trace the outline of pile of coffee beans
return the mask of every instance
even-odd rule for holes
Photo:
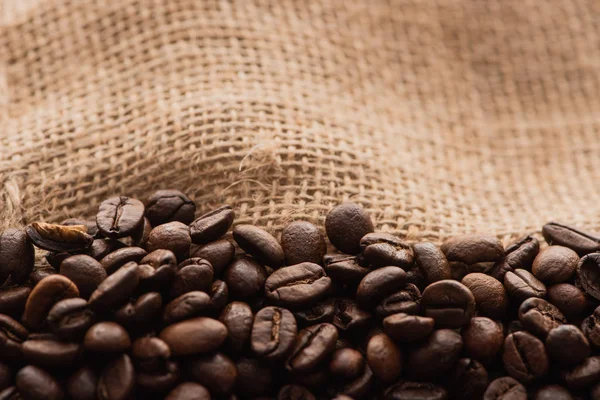
[[[358,205],[344,202],[328,213],[323,230],[307,221],[292,222],[283,229],[280,240],[255,225],[234,224],[234,211],[227,205],[196,218],[196,205],[183,192],[161,189],[145,202],[121,195],[101,202],[95,221],[69,219],[60,224],[34,223],[22,229],[7,229],[0,237],[0,399],[92,400],[163,399],[339,399],[482,399],[491,400],[600,399],[600,238],[565,225],[549,222],[542,231],[548,247],[530,235],[505,248],[495,236],[469,235],[451,238],[439,246],[428,242],[411,244],[392,234],[375,232],[370,216]],[[43,262],[35,262],[35,248],[45,251]]]

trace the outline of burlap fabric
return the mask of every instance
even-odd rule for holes
[[[240,222],[254,222],[276,232],[289,220],[300,219],[322,222],[328,209],[345,199],[360,202],[371,211],[378,228],[417,238],[439,240],[456,233],[486,231],[506,238],[539,229],[550,218],[594,230],[600,227],[600,4],[597,0],[408,1],[282,0],[45,0],[0,0],[0,226],[19,225],[39,219],[58,221],[70,216],[93,216],[101,199],[121,192],[144,200],[155,188],[179,188],[198,201],[199,213],[224,202],[234,206]]]

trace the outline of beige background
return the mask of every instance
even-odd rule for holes
[[[436,240],[460,232],[487,231],[507,238],[540,229],[551,218],[595,230],[600,227],[600,3],[596,0],[411,1],[271,0],[116,0],[112,1],[66,0],[0,0],[0,226],[25,224],[40,218],[53,221],[76,215],[92,216],[103,197],[123,193],[145,199],[156,187],[180,188],[196,200],[201,212],[226,201],[235,207],[241,221],[258,223],[276,231],[288,220],[306,218],[319,223],[330,206],[350,198],[367,206],[381,229]]]

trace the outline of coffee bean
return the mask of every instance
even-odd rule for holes
[[[532,270],[534,276],[546,284],[555,284],[567,281],[576,270],[579,259],[578,255],[572,250],[566,247],[558,246],[550,246],[538,253],[534,260]]]
[[[600,300],[600,253],[590,253],[581,258],[577,267],[577,280],[585,292],[587,294],[597,300]]]
[[[210,297],[206,293],[198,291],[190,291],[176,298],[166,305],[163,315],[163,320],[166,324],[170,324],[197,316],[205,314],[210,310],[211,304]]]
[[[410,315],[403,313],[398,313],[386,317],[383,321],[384,332],[396,341],[401,342],[411,342],[423,340],[433,331],[434,325],[434,321],[432,318]]]
[[[208,261],[196,258],[192,258],[181,263],[171,286],[170,296],[173,298],[180,296],[191,291],[202,291],[208,293],[210,292],[214,274],[213,268]]]
[[[177,267],[172,265],[166,264],[155,268],[148,264],[142,264],[138,266],[139,276],[139,283],[136,289],[136,293],[144,293],[160,291],[171,286],[175,278],[177,271]]]
[[[596,347],[600,349],[600,305],[592,314],[583,321],[582,326],[582,330],[591,344]]]
[[[0,355],[2,356],[2,360],[15,363],[19,363],[23,360],[22,348],[22,344],[27,338],[29,334],[28,330],[22,325],[19,322],[8,316],[0,314]]]
[[[189,367],[189,374],[192,380],[203,385],[216,395],[223,395],[232,393],[238,377],[238,369],[232,360],[222,353],[215,353],[198,357],[191,360]],[[242,358],[237,365],[242,367],[242,373],[249,372],[244,368],[251,368],[251,363],[245,363]],[[260,381],[262,377],[257,377]],[[269,373],[267,368],[267,375]]]
[[[91,295],[89,301],[89,305],[91,309],[100,312],[116,308],[124,304],[137,287],[139,280],[139,270],[137,265],[133,262],[127,264],[111,275],[104,280]]]
[[[171,356],[171,352],[169,347],[161,338],[145,336],[137,339],[133,342],[132,349],[132,355],[136,368],[144,372],[154,372],[162,370],[165,368],[166,364]]]
[[[504,255],[504,249],[501,243],[496,237],[483,235],[464,235],[451,238],[447,240],[442,244],[441,249],[446,256],[449,262],[460,262],[469,265],[484,262],[494,262],[500,260]]]
[[[579,317],[584,312],[586,305],[586,300],[585,296],[580,289],[573,285],[566,283],[561,283],[549,287],[547,290],[548,301],[555,306],[569,319]]]
[[[24,324],[33,329],[39,329],[42,325],[47,316],[49,311],[58,300],[75,297],[79,297],[79,292],[75,284],[65,276],[59,275],[50,275],[39,282],[33,289],[28,297],[22,319]]]
[[[190,382],[184,382],[180,384],[167,395],[165,399],[168,400],[210,400],[211,398],[210,394],[206,388],[196,383]]]
[[[542,233],[547,242],[551,245],[558,245],[567,247],[577,252],[580,257],[590,253],[600,251],[600,239],[590,234],[566,225],[554,222],[549,222],[542,229]]]
[[[107,276],[107,272],[97,260],[87,255],[79,254],[81,255],[74,255],[67,258],[61,263],[60,270],[60,274],[65,276],[71,280],[77,287],[81,296],[84,298],[88,298],[98,286]]]
[[[513,272],[506,272],[504,279],[504,285],[510,297],[517,303],[523,302],[525,300],[532,297],[542,298],[546,296],[546,286],[534,276],[534,275],[527,271],[522,269],[517,269]]]
[[[326,232],[331,243],[339,250],[344,253],[351,254],[357,254],[360,250],[360,241],[365,235],[374,231],[374,227],[370,217],[366,211],[360,206],[354,203],[343,203],[333,208],[327,215],[325,223]]]
[[[494,264],[493,268],[487,273],[501,282],[504,282],[504,277],[507,272],[513,272],[517,269],[531,270],[532,264],[539,251],[539,241],[535,238],[531,236],[525,236],[513,244],[505,248],[505,256]]]
[[[135,385],[135,379],[134,368],[130,357],[126,354],[122,354],[109,363],[103,370],[101,374],[98,382],[96,395],[98,400],[126,400],[132,395]]]
[[[430,380],[441,376],[452,368],[458,360],[463,347],[463,343],[460,334],[448,329],[440,329],[433,332],[423,344],[410,352],[406,368],[408,374],[420,380]]]
[[[181,371],[178,362],[172,361],[168,361],[165,365],[164,369],[160,371],[152,373],[137,371],[135,375],[136,382],[136,386],[142,393],[155,396],[159,394],[164,395],[175,387],[179,383],[181,376]]]
[[[334,282],[338,282],[350,285],[357,285],[371,270],[360,265],[359,260],[357,256],[341,254],[332,254],[324,256],[323,261],[327,275],[331,277]]]
[[[163,329],[160,333],[160,338],[166,342],[174,355],[190,355],[210,352],[218,349],[227,337],[227,328],[220,322],[210,318],[202,317],[198,317],[173,324]]]
[[[363,398],[369,394],[371,387],[373,379],[373,374],[369,366],[365,365],[364,369],[362,374],[353,380],[344,384],[337,390],[338,394],[343,394],[353,398],[359,399]]]
[[[423,293],[422,302],[425,316],[435,319],[436,326],[446,328],[458,328],[468,323],[475,311],[475,298],[469,289],[464,285],[458,282],[450,280],[443,280],[430,284]]]
[[[233,231],[233,238],[243,250],[265,264],[273,268],[280,268],[284,263],[284,252],[278,241],[269,233],[257,227],[250,225],[237,225]]]
[[[27,279],[34,267],[34,248],[31,241],[25,232],[21,229],[9,228],[0,234],[0,285],[4,283],[10,276],[12,282],[18,284],[23,284]]]
[[[594,356],[586,359],[580,364],[568,370],[563,371],[561,375],[568,388],[575,390],[587,388],[600,382],[600,356]]]
[[[451,270],[450,265],[445,255],[438,246],[429,242],[421,242],[423,243],[418,243],[413,246],[416,265],[417,265],[427,284],[442,280],[451,279]]]
[[[267,365],[260,363],[257,359],[242,358],[237,361],[236,366],[238,373],[236,384],[236,392],[243,393],[248,396],[253,396],[257,397],[269,393],[273,385],[273,378],[271,370]]]
[[[270,360],[276,360],[285,357],[291,348],[296,338],[297,330],[296,322],[292,313],[286,309],[278,307],[265,307],[256,314],[253,325],[251,335],[251,347],[253,352],[259,357]]]
[[[544,345],[539,339],[527,332],[516,332],[506,337],[504,344],[503,362],[506,370],[509,374],[521,382],[526,383],[541,379],[547,374],[549,367],[548,359]]]
[[[29,363],[43,367],[51,368],[60,367],[69,367],[77,364],[80,360],[83,353],[83,347],[77,343],[68,343],[50,339],[36,339],[31,337],[22,344],[22,349],[25,360]]]
[[[230,206],[225,205],[220,207],[201,216],[195,220],[190,225],[190,232],[193,243],[200,244],[205,244],[216,240],[222,237],[230,229],[236,215]]]
[[[112,274],[124,265],[132,261],[137,263],[147,255],[147,251],[141,248],[137,247],[123,247],[125,248],[118,249],[110,253],[103,258],[100,263],[105,270],[108,275]]]
[[[284,252],[286,265],[293,265],[305,262],[309,262],[317,264],[321,264],[327,248],[324,236],[320,230],[314,225],[309,222],[303,221],[296,221],[287,225],[283,230],[281,236],[281,246]]]
[[[279,391],[277,395],[277,400],[317,400],[314,396],[307,388],[297,385],[284,385]]]
[[[162,296],[156,292],[152,292],[142,295],[134,301],[130,301],[115,312],[114,315],[115,321],[129,330],[136,330],[143,329],[157,319],[160,314],[162,307]]]
[[[144,217],[142,223],[142,227],[138,228],[137,232],[133,233],[131,237],[132,245],[135,246],[145,248],[147,244],[151,230],[153,228],[148,218]]]
[[[462,329],[462,335],[465,353],[470,357],[485,363],[492,361],[500,351],[504,342],[504,336],[502,330],[495,322],[488,318],[484,317],[474,317],[467,326]]]
[[[402,350],[386,335],[382,333],[372,336],[367,345],[366,355],[368,364],[374,375],[383,382],[393,382],[401,375],[402,371],[403,357]]]
[[[23,312],[27,300],[32,290],[30,286],[18,286],[0,290],[0,314],[5,314],[16,318],[20,317]]]
[[[410,283],[405,285],[398,291],[384,298],[381,302],[375,309],[376,315],[381,319],[393,314],[400,313],[412,314],[411,315],[420,313],[422,296],[416,285]]]
[[[124,196],[117,196],[105,200],[100,204],[98,213],[96,217],[96,222],[100,233],[106,237],[115,238],[120,238],[130,236],[138,231],[142,227],[145,209],[143,203],[138,200]]]
[[[66,384],[66,390],[69,396],[74,400],[95,400],[98,380],[98,377],[94,369],[88,366],[84,366],[73,373],[69,378]]]
[[[122,242],[110,239],[101,238],[97,239],[94,239],[91,246],[85,253],[96,260],[100,260],[111,252],[120,248],[122,248],[123,244]],[[48,253],[46,256],[46,258],[51,265],[59,270],[61,262],[68,257],[72,255],[68,253]],[[57,260],[54,262],[50,260],[50,255],[52,254],[56,255]],[[62,254],[66,256],[61,260]]]
[[[369,309],[375,306],[386,297],[403,287],[406,282],[406,272],[398,267],[391,266],[377,269],[366,275],[361,281],[356,292],[356,299],[359,306],[365,309]]]
[[[575,325],[562,325],[551,330],[546,339],[546,348],[549,355],[554,361],[564,365],[571,365],[578,364],[591,355],[590,345],[583,333]]]
[[[310,308],[294,312],[294,315],[299,324],[303,326],[316,324],[326,322],[332,322],[333,319],[336,312],[336,306],[335,308],[336,299],[330,298],[319,302]]]
[[[178,221],[187,225],[193,221],[196,207],[193,201],[189,199],[186,195],[178,190],[158,190],[149,197],[145,207],[145,214],[152,226],[156,226],[173,221]]]
[[[66,226],[39,222],[35,222],[25,228],[26,234],[34,245],[45,250],[57,252],[68,252],[85,250],[91,246],[93,241],[93,237],[87,234],[85,226]]]
[[[543,299],[535,298],[530,298],[523,302],[519,308],[519,319],[526,330],[544,339],[545,339],[549,331],[557,327],[562,324],[566,324],[567,320],[557,308]]]
[[[230,265],[235,255],[235,247],[229,240],[222,239],[200,246],[192,245],[190,252],[190,257],[195,258],[201,258],[207,260],[212,266],[216,276],[224,271],[226,267]]]
[[[556,385],[546,385],[538,390],[535,394],[533,400],[573,400],[573,398],[567,389],[563,388],[562,386]]]
[[[361,353],[356,350],[349,348],[342,348],[333,352],[329,366],[329,372],[336,377],[343,379],[352,379],[358,377],[363,372],[365,365],[365,360]]]
[[[441,386],[431,383],[403,381],[388,388],[385,393],[384,400],[408,400],[412,399],[417,400],[446,400],[448,395],[446,390]]]
[[[283,306],[298,307],[306,306],[317,301],[325,295],[329,290],[331,286],[331,279],[325,275],[325,272],[322,267],[316,264],[306,262],[278,269],[267,278],[264,285],[266,298]]]
[[[189,227],[178,221],[174,221],[163,224],[153,228],[150,233],[146,247],[151,252],[160,249],[164,249],[172,251],[176,256],[178,261],[181,262],[188,258],[191,244],[191,240]]]
[[[307,371],[313,368],[335,350],[335,342],[338,338],[338,332],[334,325],[327,323],[323,323],[303,329],[299,332],[296,338],[290,355],[286,362],[286,366],[290,371],[297,372]]]
[[[64,393],[58,382],[47,372],[33,365],[28,365],[20,370],[16,375],[16,386],[21,394],[28,400],[60,400],[64,397]]]
[[[524,386],[519,382],[513,378],[507,376],[505,377],[498,378],[491,382],[484,393],[483,400],[527,400],[527,392]]]
[[[223,323],[227,329],[227,345],[230,350],[235,353],[239,353],[246,348],[251,334],[254,317],[250,306],[246,303],[234,301],[228,304],[221,313],[218,320]]]
[[[370,313],[358,307],[354,301],[350,299],[341,298],[334,301],[334,314],[332,322],[337,328],[343,331],[348,331],[350,332],[360,330],[367,327],[371,321],[372,317]]]
[[[476,400],[481,399],[488,385],[488,373],[484,366],[479,362],[475,360],[467,358],[460,358],[447,378],[448,385],[455,398]]]
[[[126,330],[118,324],[113,322],[99,322],[89,328],[85,335],[84,342],[85,349],[92,352],[113,353],[123,352],[131,346],[131,340]]]
[[[245,257],[241,257],[235,259],[225,272],[224,279],[232,296],[239,299],[249,298],[262,291],[267,277],[267,272],[264,267],[252,259]]]
[[[487,316],[498,319],[503,318],[506,313],[508,306],[508,297],[504,287],[499,281],[483,273],[472,273],[465,276],[461,281],[471,292],[475,299],[477,308],[480,315]]]
[[[414,261],[414,253],[412,247],[408,244],[403,242],[393,235],[386,233],[369,233],[361,238],[360,243],[361,254],[369,265],[373,268],[380,268],[386,266],[397,266],[408,270],[412,265]]]
[[[162,266],[168,265],[170,266],[177,267],[178,263],[175,255],[172,251],[164,249],[158,249],[149,253],[142,258],[139,262],[141,264],[147,264],[151,266],[155,269],[157,269]]]
[[[89,308],[87,303],[84,299],[78,298],[69,298],[57,302],[50,310],[47,317],[48,324],[54,333],[62,340],[73,341],[82,338],[85,333],[88,329],[95,321],[95,315]]]
[[[221,312],[229,302],[229,290],[227,284],[223,281],[217,280],[212,283],[210,296],[211,300],[211,307],[214,313],[217,314]]]

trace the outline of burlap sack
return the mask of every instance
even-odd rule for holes
[[[39,219],[58,221],[70,216],[93,216],[101,199],[121,192],[144,200],[155,188],[179,188],[198,201],[199,213],[224,202],[234,206],[240,222],[254,222],[276,232],[291,219],[307,219],[320,224],[331,205],[347,200],[360,202],[371,211],[378,228],[417,238],[437,240],[456,233],[486,231],[506,238],[537,230],[551,218],[593,230],[600,228],[600,94],[600,3],[596,0],[409,1],[329,0],[44,0],[0,0],[0,226],[19,225]]]

